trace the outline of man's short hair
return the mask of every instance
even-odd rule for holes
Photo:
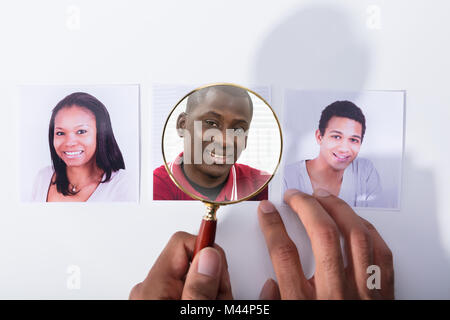
[[[334,116],[339,117],[348,118],[358,122],[362,125],[362,133],[361,140],[363,140],[366,128],[366,124],[365,117],[361,109],[352,102],[348,101],[335,101],[329,105],[322,111],[321,116],[319,123],[319,129],[321,136],[323,136],[328,125],[329,120]]]
[[[217,90],[225,93],[234,97],[247,98],[248,100],[252,115],[253,113],[253,103],[251,98],[246,89],[231,85],[215,85],[213,86],[209,86],[196,91],[189,95],[187,102],[186,108],[186,112],[188,113],[193,110],[196,106],[200,104],[210,90]]]

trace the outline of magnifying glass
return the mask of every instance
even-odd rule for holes
[[[214,244],[217,221],[216,212],[220,206],[232,204],[246,200],[263,200],[268,198],[268,184],[274,175],[280,163],[282,152],[282,134],[280,124],[276,115],[271,107],[259,94],[239,85],[227,83],[217,83],[208,85],[195,89],[182,98],[171,111],[164,126],[162,140],[162,153],[165,167],[170,177],[177,187],[184,193],[183,198],[199,200],[205,204],[207,210],[202,220],[194,251],[194,255],[203,248]]]

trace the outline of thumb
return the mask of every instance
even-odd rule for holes
[[[219,253],[214,247],[206,247],[199,252],[194,258],[189,269],[182,294],[182,299],[203,300],[209,300],[216,299],[218,294],[223,262]]]

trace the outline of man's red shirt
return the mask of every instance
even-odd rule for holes
[[[214,201],[232,201],[244,198],[260,188],[270,177],[265,173],[246,165],[235,163],[231,168],[230,173],[221,192]],[[195,200],[176,186],[169,175],[164,164],[153,171],[153,199],[156,200]],[[179,161],[175,161],[169,164],[172,173],[180,184],[191,193],[205,199],[206,197],[193,188],[188,181],[182,171]],[[268,190],[267,185],[261,192],[248,200],[268,200]]]

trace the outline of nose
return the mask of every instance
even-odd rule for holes
[[[236,136],[232,133],[235,132],[231,129],[225,130],[227,129],[225,129],[220,131],[218,130],[214,136],[213,135],[214,142],[218,145],[223,148],[224,152],[225,151],[229,149],[233,149],[235,144]]]
[[[338,149],[339,152],[342,153],[349,153],[351,149],[348,141],[346,140],[348,139],[342,139],[339,144]]]
[[[72,133],[66,135],[66,138],[64,142],[65,146],[70,147],[76,145],[78,143],[76,135]]]

